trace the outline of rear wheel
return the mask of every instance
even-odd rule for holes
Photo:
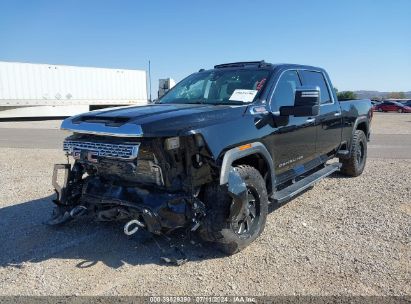
[[[264,180],[260,173],[254,167],[242,165],[235,168],[244,181],[247,188],[247,200],[244,214],[235,221],[229,221],[230,207],[232,203],[232,199],[227,190],[227,186],[222,186],[215,184],[208,185],[205,190],[204,197],[204,201],[207,206],[207,214],[200,230],[200,237],[206,241],[214,242],[221,251],[228,254],[234,254],[240,251],[246,247],[258,237],[262,233],[264,229],[268,211],[268,198]]]
[[[352,139],[350,158],[346,159],[340,158],[340,162],[343,164],[340,170],[343,174],[354,177],[361,175],[365,167],[367,155],[367,138],[362,130],[356,130]]]

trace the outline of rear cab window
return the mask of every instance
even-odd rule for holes
[[[299,72],[302,77],[302,81],[304,86],[318,86],[320,89],[321,96],[320,101],[321,104],[328,104],[333,102],[331,96],[327,83],[322,72],[316,71],[303,70]]]

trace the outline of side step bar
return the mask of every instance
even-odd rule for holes
[[[282,203],[290,199],[311,186],[320,180],[328,176],[334,172],[340,169],[341,165],[340,163],[336,163],[327,165],[322,169],[319,170],[291,185],[281,190],[274,193],[271,197],[276,203]]]

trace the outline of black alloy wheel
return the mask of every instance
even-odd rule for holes
[[[245,211],[237,222],[233,222],[232,225],[233,230],[239,235],[244,235],[248,236],[253,234],[256,229],[260,215],[260,202],[258,198],[258,194],[257,194],[255,189],[248,187],[247,190],[248,201],[246,206]]]

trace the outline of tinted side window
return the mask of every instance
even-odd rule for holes
[[[282,75],[278,81],[273,95],[272,102],[272,111],[279,111],[280,106],[293,106],[294,102],[295,92],[296,88],[301,86],[300,80],[296,71],[285,71]]]
[[[320,103],[323,104],[332,102],[331,99],[329,91],[325,80],[323,74],[319,72],[309,71],[301,71],[301,74],[303,79],[303,83],[304,85],[313,86],[317,86],[320,88],[321,94],[321,98]]]

